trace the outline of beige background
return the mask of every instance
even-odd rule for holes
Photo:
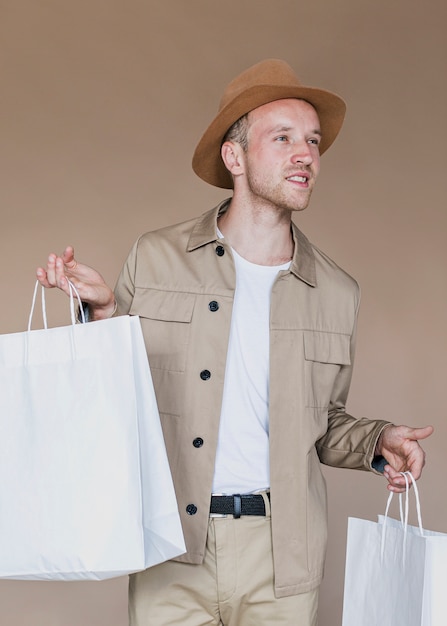
[[[322,161],[322,173],[310,208],[296,220],[310,238],[359,280],[363,293],[357,361],[349,407],[354,414],[380,417],[412,425],[434,424],[437,432],[425,445],[429,461],[420,483],[425,527],[447,532],[444,392],[446,385],[447,224],[446,207],[446,13],[444,0],[349,0],[302,2],[295,0],[162,0],[0,0],[1,160],[0,333],[25,330],[37,264],[44,263],[48,253],[73,243],[81,260],[97,267],[112,284],[133,241],[141,232],[202,213],[226,195],[196,178],[189,165],[195,143],[214,114],[224,85],[239,71],[269,55],[286,59],[306,83],[334,90],[348,101],[348,113],[343,133]],[[126,578],[99,583],[37,583],[0,581],[0,625],[5,626],[124,626],[126,622]],[[386,494],[384,481],[369,474],[326,469],[330,500],[330,543],[321,600],[320,626],[338,626],[341,622],[346,525],[349,514],[373,519],[384,510]],[[66,299],[52,291],[49,297],[50,323],[59,324],[68,321]]]

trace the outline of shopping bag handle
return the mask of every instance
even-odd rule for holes
[[[76,324],[76,319],[74,303],[75,296],[79,305],[79,310],[82,323],[85,323],[85,316],[80,296],[76,288],[72,282],[68,280],[70,304],[70,313],[72,326]],[[39,285],[39,281],[36,281],[28,323],[28,331],[30,331],[34,314],[35,307]],[[44,329],[46,330],[48,327],[46,310],[45,289],[42,285],[41,290],[41,295],[42,313]]]
[[[408,529],[409,499],[409,495],[410,479],[414,489],[418,524],[420,534],[423,538],[424,535],[421,512],[419,493],[416,481],[411,472],[401,472],[401,474],[404,478],[406,483],[404,508],[402,501],[403,495],[399,493],[399,499],[400,519],[404,532],[404,539],[403,562],[405,563],[405,551]],[[393,492],[390,492],[387,502],[385,512],[382,528],[381,547],[381,560],[383,559],[386,533],[386,524],[390,507],[393,497]]]
[[[411,473],[412,472],[401,472],[401,475],[404,477],[406,485],[405,496],[405,507],[403,510],[402,502],[403,496],[399,493],[400,519],[404,530],[406,530],[408,525],[409,503],[409,488],[410,484],[409,477],[411,481],[414,489],[418,524],[420,533],[423,537],[423,529],[419,493],[416,481]],[[389,509],[393,498],[393,492],[390,492],[387,502],[384,518],[385,522],[388,516]]]

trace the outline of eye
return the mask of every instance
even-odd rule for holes
[[[283,142],[287,142],[288,140],[288,136],[284,135],[280,135],[275,138],[275,141]]]
[[[320,138],[310,138],[307,142],[313,145],[319,146],[320,142]]]

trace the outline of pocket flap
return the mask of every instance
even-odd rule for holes
[[[141,288],[137,287],[135,292],[134,297],[130,311],[130,315],[136,315],[146,318],[155,320],[187,323],[191,322],[195,300],[195,295],[193,294],[165,291],[153,289]]]
[[[306,360],[344,365],[348,365],[351,363],[350,352],[350,336],[348,335],[335,333],[314,331],[306,331],[304,334],[304,352]]]

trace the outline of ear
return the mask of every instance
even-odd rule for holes
[[[221,157],[227,169],[233,177],[240,175],[244,172],[244,151],[238,142],[227,141],[223,143],[221,150]]]

